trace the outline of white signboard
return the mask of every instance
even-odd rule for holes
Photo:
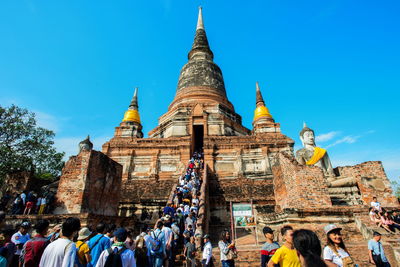
[[[252,208],[251,204],[233,204],[233,208],[232,206],[233,212],[233,216],[236,217],[252,216]]]

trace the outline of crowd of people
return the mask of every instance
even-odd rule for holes
[[[133,229],[118,227],[114,224],[99,223],[96,227],[82,227],[79,218],[69,217],[61,224],[49,229],[49,220],[40,220],[33,226],[34,234],[31,238],[32,226],[28,221],[22,222],[16,231],[6,227],[0,234],[0,267],[45,267],[50,266],[75,267],[105,267],[112,266],[135,267],[174,267],[177,253],[183,251],[185,266],[190,267],[198,266],[196,260],[201,258],[201,265],[205,267],[214,266],[213,249],[209,235],[200,236],[196,230],[200,200],[200,190],[202,182],[201,171],[204,167],[202,152],[195,152],[189,162],[183,175],[181,175],[170,202],[162,210],[153,228],[143,225],[139,235],[135,236]],[[284,241],[281,245],[275,241],[274,231],[269,227],[263,227],[263,233],[266,240],[261,249],[261,267],[317,267],[328,266],[351,267],[357,266],[345,245],[342,235],[342,228],[329,224],[323,228],[326,235],[326,245],[322,248],[321,243],[315,232],[305,229],[294,230],[289,224],[281,228],[280,232]],[[46,210],[47,196],[38,195],[33,192],[23,192],[15,196],[11,214],[43,214]],[[400,217],[396,212],[390,213],[384,210],[375,197],[370,206],[370,218],[373,223],[389,232],[393,232],[400,229]],[[222,267],[234,267],[238,252],[229,230],[224,230],[220,235],[218,246]],[[368,258],[371,263],[380,267],[390,266],[381,242],[381,234],[375,231],[372,239],[368,241]],[[197,247],[196,238],[203,240],[202,247]],[[7,207],[7,202],[2,199],[1,204]],[[21,205],[16,205],[20,201]]]
[[[174,266],[175,258],[178,248],[183,249],[187,266],[195,266],[196,249],[195,238],[196,224],[198,216],[201,179],[200,173],[203,168],[203,153],[195,152],[189,162],[185,172],[180,178],[172,199],[163,210],[153,228],[146,226],[142,227],[140,234],[135,238],[133,229],[118,228],[113,224],[100,223],[92,229],[85,227],[81,228],[81,224],[78,218],[70,217],[62,223],[49,230],[49,220],[40,220],[33,226],[35,235],[31,238],[31,224],[27,221],[21,223],[16,232],[9,227],[3,231],[0,239],[1,243],[0,254],[0,267],[33,266],[66,266],[71,267],[75,266],[82,267],[88,266],[92,267],[115,266],[131,267],[136,266],[151,267]],[[39,196],[33,192],[24,192],[15,195],[11,214],[30,214],[34,213],[43,214],[47,205],[42,206],[42,200],[47,198],[43,196]],[[11,198],[4,202],[4,208]]]
[[[373,200],[369,209],[369,216],[372,223],[377,226],[382,228],[389,233],[393,233],[393,234],[397,231],[395,230],[400,230],[400,216],[397,211],[390,212],[381,206],[376,197],[373,197]]]
[[[143,228],[141,233],[135,238],[131,229],[119,228],[112,224],[99,223],[94,231],[86,227],[82,227],[79,218],[69,217],[61,224],[49,230],[49,220],[39,220],[34,226],[34,236],[30,237],[31,225],[28,221],[21,223],[17,232],[10,230],[2,231],[0,242],[0,267],[35,266],[45,267],[49,266],[76,267],[90,266],[97,267],[119,266],[126,267],[149,267],[174,266],[174,262],[170,261],[173,250],[178,246],[180,234],[173,230],[175,222],[170,225],[170,219],[160,219],[152,230],[147,227]],[[284,242],[280,245],[274,241],[274,231],[269,227],[264,227],[263,231],[266,241],[261,250],[261,267],[268,267],[330,267],[334,266],[345,267],[357,266],[346,247],[342,235],[342,228],[332,224],[323,227],[326,235],[326,246],[322,249],[320,240],[314,232],[306,229],[295,230],[290,226],[285,226],[280,229]],[[218,246],[221,255],[220,259],[222,267],[234,267],[237,256],[237,250],[228,230],[224,230],[221,234]],[[381,234],[375,231],[372,239],[368,241],[368,256],[371,263],[379,267],[386,267],[390,266],[381,242]],[[197,251],[194,235],[182,235],[185,240],[184,253],[186,257],[186,266],[197,266],[195,261]],[[207,233],[203,238],[202,266],[214,266],[210,237]]]
[[[132,245],[129,231],[123,228],[115,229],[115,225],[107,225],[103,223],[99,223],[96,228],[95,232],[86,227],[81,228],[81,223],[78,218],[70,217],[65,220],[61,225],[57,225],[50,230],[48,220],[39,220],[34,226],[34,235],[31,239],[31,224],[26,221],[20,224],[18,231],[14,233],[9,229],[3,231],[1,236],[0,263],[0,267],[16,267],[20,266],[29,267],[47,267],[52,266],[69,267],[96,266],[101,267],[106,266],[117,266],[132,267],[136,266],[135,249]],[[120,264],[115,265],[114,262],[119,262]]]
[[[25,215],[36,214],[40,215],[45,214],[49,214],[51,211],[53,203],[55,199],[55,195],[51,192],[46,192],[41,194],[33,191],[27,191],[17,192],[13,194],[9,191],[6,191],[0,200],[0,210],[8,214],[17,215]]]
[[[281,267],[351,267],[358,266],[354,261],[346,247],[342,235],[342,229],[333,224],[329,224],[323,228],[326,235],[326,246],[322,249],[321,243],[316,233],[310,230],[304,229],[295,230],[290,226],[286,226],[282,227],[281,232],[284,242],[281,247],[274,239],[274,231],[269,227],[264,227],[263,231],[266,241],[261,250],[261,267],[273,267],[278,265]],[[391,265],[385,255],[385,252],[381,242],[381,234],[374,231],[372,239],[368,241],[368,254],[366,255],[371,263],[379,267],[388,267]]]

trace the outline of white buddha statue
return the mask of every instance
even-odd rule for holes
[[[316,146],[315,142],[315,138],[314,131],[306,126],[305,122],[303,128],[300,134],[300,138],[304,147],[296,152],[296,157],[297,161],[301,164],[312,166],[316,166],[320,167],[323,171],[325,176],[330,177],[335,177],[332,167],[327,151],[324,149]]]
[[[314,131],[306,126],[305,122],[302,130],[300,133],[300,138],[304,147],[296,152],[296,158],[299,163],[304,165],[313,166],[317,166],[321,168],[327,180],[329,187],[344,187],[355,186],[357,183],[354,177],[338,177],[334,174],[332,166],[326,149],[321,148],[316,146],[315,142],[315,138]]]

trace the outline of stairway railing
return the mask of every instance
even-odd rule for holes
[[[208,173],[208,165],[206,164],[205,163],[203,171],[202,184],[200,190],[199,204],[198,217],[196,225],[196,234],[195,232],[196,240],[196,247],[200,249],[202,242],[202,238],[204,234],[208,232],[209,224],[209,210],[208,203],[209,199],[208,184],[209,180]]]

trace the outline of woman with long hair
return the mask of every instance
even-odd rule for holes
[[[229,230],[225,230],[223,231],[222,231],[218,245],[220,252],[220,257],[222,265],[222,267],[234,267],[235,265],[234,259],[236,258],[237,252],[235,246],[235,241],[231,242]]]
[[[323,253],[323,257],[326,263],[333,263],[340,267],[345,267],[356,266],[348,251],[345,246],[343,241],[341,232],[342,228],[340,228],[332,224],[331,224],[324,227],[324,230],[327,236],[327,244],[324,249]]]
[[[327,267],[327,265],[321,257],[321,251],[322,253],[321,245],[320,241],[315,233],[309,230],[303,229],[299,229],[301,230],[296,230],[293,234],[293,244],[296,250],[300,260],[302,267]]]

